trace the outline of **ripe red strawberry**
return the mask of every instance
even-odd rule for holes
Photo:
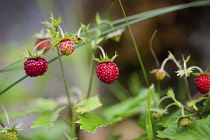
[[[97,76],[100,80],[102,82],[109,84],[113,83],[118,77],[119,73],[119,70],[116,64],[112,62],[103,62],[105,63],[100,63],[100,64],[96,66],[96,72]]]
[[[36,50],[41,50],[45,47],[49,47],[51,44],[51,42],[49,41],[45,41],[47,42],[44,42],[37,47]],[[35,46],[39,43],[45,40],[48,40],[50,38],[39,38],[41,39],[37,39],[36,43],[35,41]]]
[[[210,78],[206,75],[201,75],[197,77],[195,81],[195,87],[196,87],[198,91],[200,91],[201,94],[206,94],[210,89]]]
[[[61,41],[60,40],[59,47],[60,51],[62,54],[67,56],[73,53],[74,49],[74,43],[69,39],[65,39]]]
[[[36,58],[30,58],[24,62],[24,68],[27,75],[31,77],[34,77],[42,75],[46,72],[48,68],[48,64],[46,60],[44,58],[38,57]]]

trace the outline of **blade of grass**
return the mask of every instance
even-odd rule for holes
[[[3,72],[7,71],[8,69],[9,71],[9,68],[18,63],[24,60],[24,58],[22,59],[20,59],[12,63],[7,66],[4,67],[0,69],[0,73]]]
[[[29,76],[26,75],[22,77],[10,85],[0,92],[0,96],[1,95],[15,85],[23,80]]]
[[[143,72],[144,78],[147,85],[148,86],[149,86],[149,82],[146,72],[142,59],[136,43],[133,33],[129,24],[127,18],[125,11],[121,2],[121,0],[119,0],[120,5],[125,19],[126,19],[126,21],[130,34],[130,35],[132,39],[133,44],[138,58],[141,68]]]

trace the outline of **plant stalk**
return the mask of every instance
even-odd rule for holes
[[[61,58],[61,53],[60,55],[59,49],[60,48],[56,47],[57,48],[57,52],[60,66],[61,70],[62,77],[63,81],[66,94],[67,98],[68,98],[68,102],[69,106],[71,106],[70,97],[69,90],[68,89],[68,85],[67,84],[65,75],[63,65]]]
[[[136,43],[134,36],[129,23],[125,12],[123,6],[121,2],[121,0],[119,0],[120,5],[125,19],[126,19],[127,26],[129,30],[133,44],[138,58],[140,65],[142,69],[145,80],[148,87],[149,87],[149,82],[146,72],[142,59]]]
[[[90,97],[92,85],[93,79],[94,63],[94,61],[92,58],[91,61],[90,68],[91,66],[90,71],[89,83],[88,87],[87,94],[86,98],[88,99]]]

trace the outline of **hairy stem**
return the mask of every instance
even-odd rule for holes
[[[72,112],[72,118],[71,131],[71,135],[73,139],[76,138],[76,127],[75,123],[76,117],[76,104],[73,104],[71,108]]]
[[[86,98],[88,99],[90,97],[92,85],[93,79],[94,63],[94,60],[92,59],[91,58],[90,71],[89,83],[88,87],[87,94]]]
[[[66,94],[67,98],[68,98],[68,102],[69,106],[71,105],[70,98],[69,90],[68,89],[68,85],[67,84],[65,75],[63,65],[61,58],[61,53],[60,55],[59,49],[60,48],[56,47],[57,48],[57,52],[60,66],[61,70],[62,77],[63,81]]]
[[[184,77],[186,88],[188,97],[191,102],[192,98],[189,87],[189,83],[188,82],[187,77]]]
[[[104,59],[106,56],[104,50],[101,46],[95,46],[100,49],[103,57]]]

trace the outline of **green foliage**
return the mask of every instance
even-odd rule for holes
[[[64,121],[63,121],[60,119],[59,119],[53,124],[58,128],[49,130],[43,127],[36,128],[30,129],[29,133],[24,133],[24,132],[19,134],[21,139],[22,140],[62,140],[66,139],[66,135],[65,137],[64,132],[68,132],[66,133],[69,134],[69,130],[71,129],[69,125],[69,124]]]
[[[82,114],[86,112],[92,111],[93,110],[103,105],[101,104],[98,97],[96,96],[94,97],[92,97],[84,100],[78,103],[77,106],[76,112],[78,112]]]
[[[207,118],[200,120],[194,122],[194,123],[189,125],[185,127],[177,127],[177,124],[173,124],[169,125],[166,129],[162,131],[158,131],[158,135],[156,135],[160,138],[166,138],[173,139],[184,140],[188,139],[192,140],[196,140],[200,139],[204,140],[208,140],[210,136],[210,132],[208,131],[210,128],[210,116],[207,117]]]
[[[76,122],[82,124],[80,125],[80,129],[84,129],[89,132],[94,132],[92,133],[96,132],[96,128],[99,127],[106,126],[110,124],[112,124],[122,119],[121,117],[118,117],[114,119],[110,120],[106,120],[103,118],[95,114],[89,113],[84,113],[79,116],[79,120]]]
[[[106,118],[110,119],[110,120],[120,116],[124,118],[132,116],[139,113],[139,111],[145,111],[146,105],[146,101],[148,90],[149,89],[143,89],[145,90],[141,90],[137,96],[133,97],[131,97],[117,104],[113,105],[109,107],[104,110],[104,114]]]
[[[54,111],[45,111],[34,121],[32,126],[30,127],[33,128],[40,127],[44,127],[49,130],[54,129],[56,128],[53,123],[57,120],[58,117],[60,112],[66,107],[64,106],[58,108]]]

